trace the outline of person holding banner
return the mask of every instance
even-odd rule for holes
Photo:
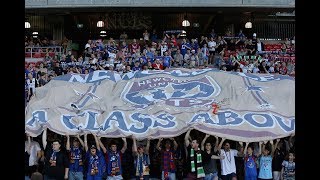
[[[178,145],[174,138],[170,138],[170,140],[166,140],[165,142],[164,149],[162,149],[160,145],[163,140],[163,138],[160,138],[158,142],[156,147],[161,153],[161,162],[162,180],[175,180],[176,178],[176,167],[175,156]],[[171,141],[172,141],[174,145],[172,149],[171,143],[172,145]]]
[[[221,160],[220,158],[221,166],[221,170],[222,180],[237,180],[236,172],[235,157],[236,156],[243,157],[243,143],[241,142],[239,142],[240,146],[241,146],[240,151],[234,149],[230,149],[230,143],[224,138],[223,137],[218,147],[218,151],[220,152]],[[221,149],[221,148],[224,143],[223,149]]]
[[[83,168],[84,162],[83,164],[84,143],[78,134],[77,137],[73,139],[72,143],[72,147],[70,147],[70,136],[68,135],[66,135],[67,138],[66,149],[69,155],[69,180],[82,180],[83,178],[83,174],[84,166]],[[80,145],[81,143],[81,147]]]
[[[84,137],[84,145],[86,152],[87,171],[87,180],[102,180],[102,176],[106,170],[106,163],[102,153],[101,152],[98,139],[97,139],[96,135],[93,135],[95,140],[96,146],[92,144],[89,151],[87,140],[87,134],[85,134]]]
[[[48,180],[52,179],[59,180],[63,180],[68,179],[69,169],[69,164],[67,154],[63,151],[61,149],[61,141],[58,139],[54,139],[52,142],[52,149],[48,150],[46,150],[45,157],[45,179],[49,179]],[[47,135],[47,128],[45,128],[43,134],[43,145],[46,145],[47,143],[46,139],[45,139]]]
[[[215,143],[214,149],[212,149],[211,143],[207,141],[206,143],[206,140],[211,136],[208,134],[207,133],[201,144],[201,149],[203,152],[203,164],[205,175],[205,176],[204,180],[218,180],[218,173],[217,164],[216,160],[221,158],[218,155],[217,157],[218,140],[219,140],[217,136],[214,136],[216,140]]]
[[[199,147],[199,140],[197,139],[193,139],[191,142],[191,144],[189,140],[191,129],[189,129],[186,134],[185,137],[185,147],[187,148],[188,152],[187,162],[188,164],[189,172],[187,176],[187,180],[203,180],[205,176],[205,174],[202,161],[203,153],[203,152]]]
[[[253,154],[254,150],[253,146],[249,146],[249,144],[247,141],[244,151],[245,156],[244,159],[244,179],[247,180],[257,180],[257,174],[258,176],[257,169],[258,163],[257,159],[259,159]]]
[[[150,143],[150,139],[147,140],[147,144],[145,148],[144,147],[142,144],[137,147],[137,143],[135,138],[133,136],[133,143],[132,150],[134,157],[134,163],[136,180],[149,180],[150,173],[149,175],[150,170],[149,168],[150,164],[149,151]]]
[[[274,148],[273,144],[273,140],[271,140],[269,141],[271,146],[266,146],[267,142],[267,141],[260,143],[260,150],[261,148],[262,149],[262,154],[260,155],[259,162],[259,173],[258,178],[261,179],[271,180],[273,179],[272,168],[272,161],[275,148]],[[261,147],[261,143],[262,144],[262,148]]]
[[[124,143],[123,147],[120,151],[117,149],[117,145],[115,141],[111,141],[110,144],[110,149],[107,150],[101,141],[100,136],[98,140],[98,141],[105,155],[106,162],[107,166],[107,170],[106,172],[107,176],[107,180],[119,180],[123,179],[122,174],[122,168],[121,164],[122,158],[123,153],[126,151],[127,147],[127,143],[126,138],[122,138],[122,139]]]

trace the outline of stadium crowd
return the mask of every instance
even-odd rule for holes
[[[26,179],[42,178],[47,179],[148,179],[154,178],[167,180],[198,179],[210,180],[225,179],[261,179],[290,180],[295,179],[294,146],[294,136],[264,142],[246,143],[231,141],[216,136],[212,137],[196,130],[190,130],[186,133],[178,137],[166,139],[157,139],[138,141],[134,137],[118,139],[100,137],[90,134],[85,134],[83,138],[78,135],[73,137],[60,135],[45,129],[41,136],[33,138],[26,134],[25,151],[25,170]],[[77,55],[70,50],[66,50],[67,38],[58,44],[46,38],[42,39],[26,37],[26,57],[32,54],[44,59],[36,63],[25,62],[25,96],[26,104],[36,92],[36,88],[43,86],[56,76],[71,73],[87,74],[96,70],[104,70],[115,71],[122,75],[127,72],[149,70],[161,70],[173,68],[189,68],[193,69],[216,68],[222,71],[231,71],[251,73],[277,74],[295,76],[295,45],[294,36],[291,40],[287,39],[282,44],[264,44],[254,32],[252,38],[248,38],[240,31],[236,36],[227,33],[223,36],[219,36],[212,30],[209,35],[189,40],[180,33],[174,32],[166,32],[160,41],[154,33],[150,34],[145,31],[141,40],[134,39],[130,40],[122,33],[118,41],[111,38],[103,40],[88,40],[84,52]],[[57,45],[63,46],[62,51]]]

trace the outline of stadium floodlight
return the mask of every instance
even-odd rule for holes
[[[182,25],[183,27],[187,27],[190,26],[190,22],[187,20],[183,20]]]
[[[25,28],[29,29],[30,27],[31,29],[31,26],[29,22],[27,21],[25,21]]]
[[[99,20],[97,23],[97,27],[101,27],[99,28],[104,27],[104,22],[102,21],[102,17],[100,15]]]
[[[245,28],[252,28],[252,24],[249,20],[245,25]]]
[[[184,20],[182,22],[182,26],[185,27],[189,27],[190,25],[190,23],[187,19],[187,13],[184,17]]]

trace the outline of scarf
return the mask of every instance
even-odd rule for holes
[[[74,147],[71,149],[70,156],[70,165],[73,165],[70,167],[73,167],[73,171],[78,171],[80,165],[81,166],[83,165],[82,158],[82,153],[81,149],[77,148],[79,147]]]
[[[56,155],[58,151],[54,151],[53,149],[53,153],[51,155],[49,162],[50,162],[50,166],[56,166]]]
[[[149,164],[150,164],[149,159],[146,154],[141,154],[143,155],[138,154],[137,157],[135,164],[136,162],[136,174],[137,174],[141,177],[143,177],[144,173],[143,175],[144,171],[144,166],[146,166],[146,169]]]
[[[164,151],[162,156],[163,158],[163,166],[164,176],[165,180],[169,180],[169,172],[174,172],[175,168],[174,159],[174,155],[172,151],[171,150],[169,151]]]
[[[122,173],[121,164],[120,153],[118,152],[108,151],[107,156],[107,160],[108,164],[107,169],[108,167],[108,175],[113,176],[121,175]]]
[[[90,161],[91,169],[90,168],[91,175],[95,175],[98,174],[99,171],[98,170],[99,159],[97,158],[100,158],[96,155],[90,157]]]
[[[197,166],[197,170],[196,175],[197,173],[197,178],[205,177],[204,168],[203,170],[202,163],[202,158],[201,154],[199,147],[196,153]],[[191,150],[190,156],[191,162],[191,172],[195,172],[195,165],[194,154],[194,150],[192,147]]]

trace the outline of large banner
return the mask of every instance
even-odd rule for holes
[[[252,142],[280,138],[291,135],[295,130],[295,80],[288,76],[264,74],[246,74],[238,72],[225,72],[212,69],[195,70],[179,69],[170,69],[170,71],[139,71],[126,74],[122,76],[116,73],[108,71],[95,71],[87,75],[71,74],[57,77],[44,86],[36,89],[36,94],[29,103],[26,109],[26,132],[33,136],[40,135],[44,127],[63,135],[67,134],[72,135],[76,134],[93,133],[105,137],[126,137],[132,135],[140,139],[147,138],[174,137],[186,132],[190,127],[206,133],[237,141]]]

